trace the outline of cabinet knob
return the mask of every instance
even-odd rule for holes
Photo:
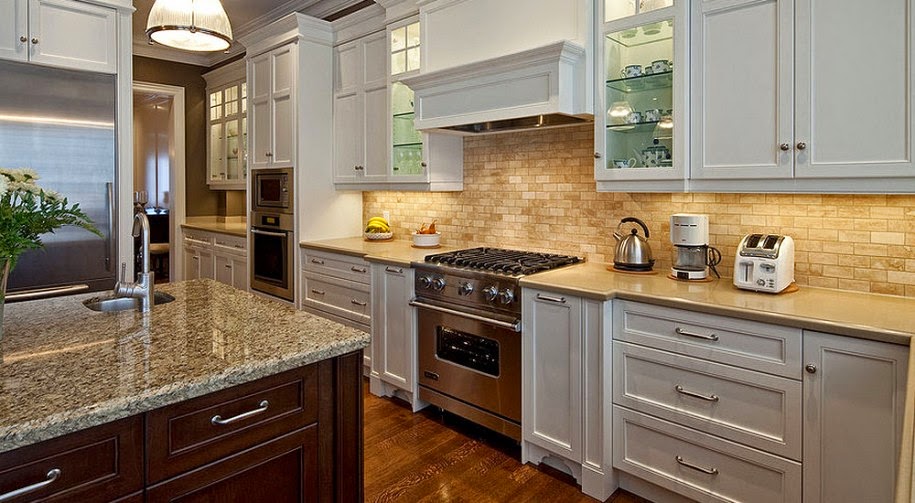
[[[804,142],[798,142],[796,146],[797,149],[802,151],[806,149],[807,148],[807,144]]]
[[[365,170],[364,169],[364,167],[360,165],[356,165],[355,167],[354,165],[354,170],[359,171]]]
[[[267,157],[272,157],[273,154],[270,152],[266,152],[265,155]]]
[[[790,148],[790,144],[788,143],[781,143],[779,147],[781,151],[788,151]]]
[[[32,44],[38,44],[39,41],[38,38],[32,38],[31,41]]]
[[[19,41],[22,43],[24,43],[28,42],[28,38],[24,35],[19,37]]]
[[[594,154],[594,158],[597,159],[603,158],[600,152],[595,152]]]
[[[812,364],[808,364],[804,366],[807,373],[813,374],[817,372],[817,368],[816,365]]]
[[[425,162],[421,162],[421,167],[425,168],[426,166],[427,168],[427,163]]]

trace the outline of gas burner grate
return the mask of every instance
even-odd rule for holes
[[[580,257],[546,253],[530,252],[484,247],[475,248],[429,255],[425,257],[425,262],[517,276],[526,275],[549,270],[583,261]]]

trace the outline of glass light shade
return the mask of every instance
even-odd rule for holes
[[[632,109],[628,102],[624,101],[617,101],[612,104],[608,111],[608,115],[613,118],[623,118],[628,116],[632,113]]]
[[[197,52],[220,51],[228,48],[232,40],[232,32],[230,23],[220,0],[156,0],[148,17],[146,33],[154,42],[170,47]]]

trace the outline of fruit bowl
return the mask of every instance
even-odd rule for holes
[[[431,248],[439,246],[441,237],[441,232],[437,232],[433,234],[420,234],[414,231],[411,235],[414,247],[427,248]]]
[[[367,240],[374,241],[387,240],[393,237],[393,232],[377,232],[375,233],[365,232],[363,237]]]

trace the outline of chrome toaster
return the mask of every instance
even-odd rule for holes
[[[794,282],[795,258],[794,254],[795,248],[793,239],[789,236],[769,234],[748,234],[741,240],[736,252],[734,265],[733,280],[734,285],[739,288],[771,293],[777,293],[782,291]]]

